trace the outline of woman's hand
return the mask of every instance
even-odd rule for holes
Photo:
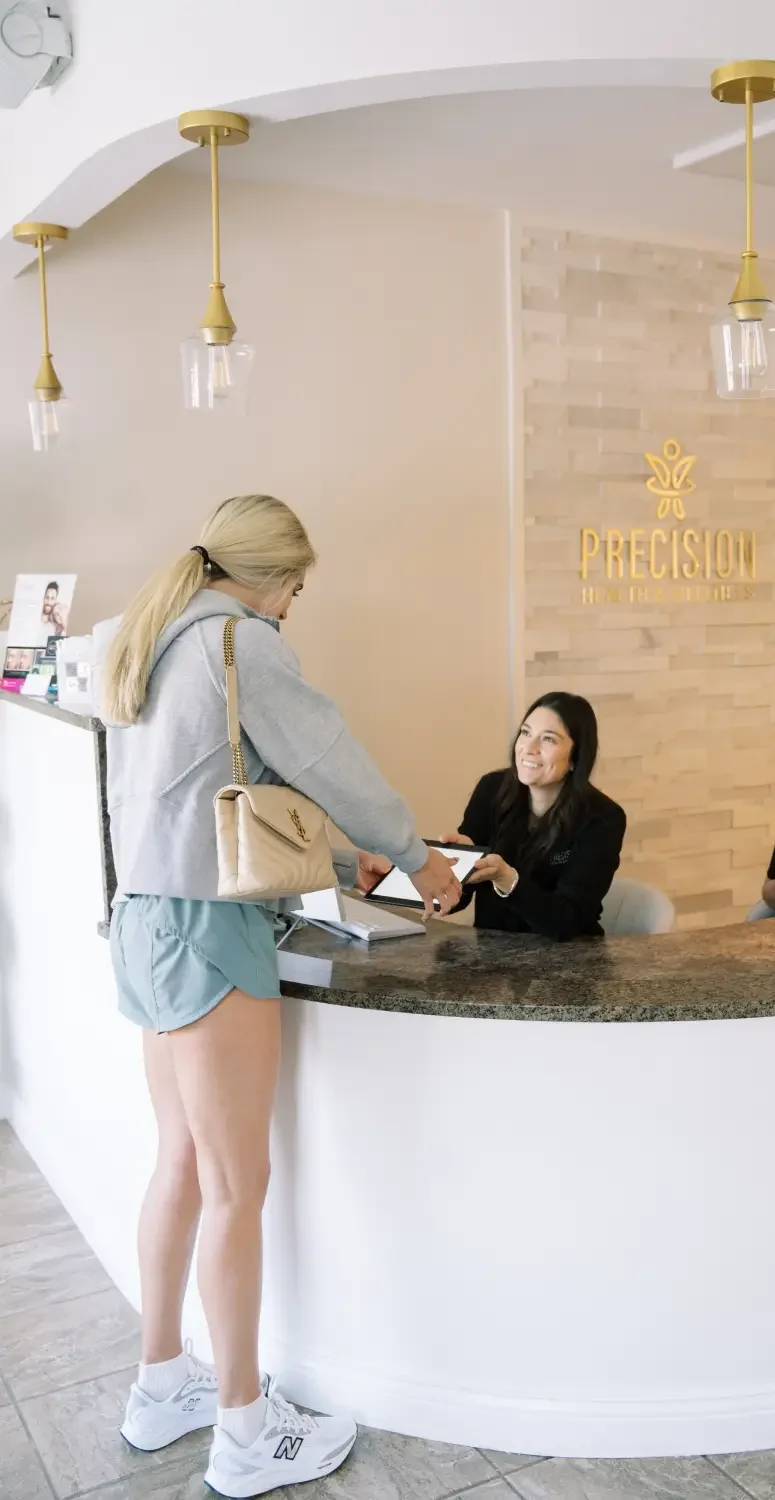
[[[439,850],[431,848],[425,865],[409,877],[424,901],[425,915],[430,917],[435,914],[434,901],[438,902],[441,914],[445,915],[457,906],[462,896],[462,888],[454,873],[455,860],[449,858]]]
[[[382,878],[389,873],[392,867],[390,860],[381,855],[374,855],[358,850],[358,873],[355,888],[363,894],[369,894]]]
[[[509,893],[518,879],[517,871],[512,867],[500,856],[496,854],[488,854],[477,862],[468,878],[467,884],[476,884],[491,881],[498,891],[502,893]]]
[[[473,847],[473,840],[465,835],[456,832],[442,836],[440,842],[444,844],[461,845],[465,845]]]

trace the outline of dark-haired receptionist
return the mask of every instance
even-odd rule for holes
[[[473,791],[458,832],[445,840],[484,845],[492,851],[479,861],[466,886],[461,909],[475,899],[475,926],[509,932],[529,932],[559,941],[602,934],[600,920],[602,905],[618,867],[627,822],[623,809],[589,782],[598,751],[597,720],[586,699],[564,691],[544,695],[530,707],[515,738],[510,768],[485,774]]]

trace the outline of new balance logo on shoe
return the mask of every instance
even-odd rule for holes
[[[298,1455],[302,1447],[304,1441],[304,1437],[293,1437],[286,1435],[282,1439],[277,1448],[274,1455],[275,1459],[295,1460]]]
[[[192,1412],[200,1405],[200,1397],[191,1397],[182,1406],[182,1411],[187,1412]]]

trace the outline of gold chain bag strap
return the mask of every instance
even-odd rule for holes
[[[246,902],[276,899],[334,887],[337,883],[327,833],[327,815],[315,802],[290,787],[247,783],[239,715],[237,671],[234,650],[235,617],[225,624],[223,644],[226,681],[228,732],[232,756],[233,784],[222,788],[214,797],[218,867],[218,897]]]

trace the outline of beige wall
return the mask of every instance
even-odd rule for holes
[[[76,439],[56,457],[31,454],[25,404],[38,359],[37,287],[29,273],[1,291],[6,356],[0,367],[0,450],[4,460],[0,512],[0,596],[10,591],[17,570],[78,571],[76,629],[118,609],[151,568],[196,540],[202,514],[228,493],[260,488],[280,494],[300,509],[322,559],[288,629],[309,676],[334,694],[389,776],[411,800],[427,833],[441,832],[457,815],[478,774],[502,761],[508,736],[507,509],[503,383],[505,319],[501,221],[496,215],[233,183],[223,185],[224,266],[233,313],[258,350],[251,414],[246,422],[219,422],[181,410],[178,345],[202,317],[209,273],[208,183],[168,169],[132,191],[50,258],[52,343],[60,377],[75,401]]]
[[[259,346],[248,421],[219,423],[181,410],[177,344],[199,321],[209,272],[207,181],[167,169],[127,195],[50,258],[52,337],[58,369],[74,401],[75,438],[56,457],[31,454],[24,408],[37,357],[37,287],[29,273],[1,291],[6,357],[0,368],[1,531],[0,596],[20,570],[78,570],[76,629],[119,609],[149,569],[195,539],[201,517],[215,500],[248,487],[272,490],[297,505],[322,557],[288,630],[309,676],[337,696],[352,724],[417,810],[425,832],[444,831],[481,772],[503,762],[511,704],[558,685],[587,694],[599,713],[603,751],[598,782],[628,809],[625,871],[663,886],[676,901],[682,926],[738,920],[757,896],[775,832],[775,620],[775,451],[770,403],[747,410],[720,403],[711,389],[706,327],[734,284],[735,263],[718,255],[548,231],[512,232],[510,328],[503,216],[433,206],[227,182],[224,189],[225,268],[230,300],[243,332]],[[579,529],[656,525],[645,456],[670,438],[697,457],[688,519],[698,527],[756,529],[758,540],[756,598],[732,603],[581,604]]]
[[[629,813],[625,873],[660,885],[672,895],[683,927],[739,920],[758,895],[775,837],[775,622],[772,581],[775,575],[775,410],[771,404],[720,403],[711,387],[707,325],[731,294],[738,268],[732,257],[541,230],[524,234],[522,249],[522,314],[525,417],[526,683],[531,696],[560,685],[589,696],[599,713],[603,751],[598,781]],[[696,455],[695,492],[686,500],[687,527],[757,530],[756,597],[742,602],[582,604],[579,572],[580,528],[657,527],[655,498],[646,490],[646,450],[661,454],[666,439],[677,439],[685,453]],[[769,266],[764,278],[775,287],[775,267]]]

